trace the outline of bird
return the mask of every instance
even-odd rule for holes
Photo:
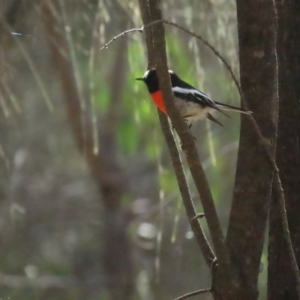
[[[224,126],[211,114],[218,111],[228,116],[224,111],[231,111],[250,115],[252,112],[233,106],[224,104],[213,100],[207,95],[181,79],[179,77],[176,73],[169,69],[170,78],[175,101],[175,105],[183,119],[186,121],[189,128],[198,120],[202,120],[206,118],[216,123],[221,126]],[[143,76],[135,79],[144,82],[146,85],[153,101],[156,106],[165,114],[167,113],[160,88],[156,69],[151,69],[146,71]]]

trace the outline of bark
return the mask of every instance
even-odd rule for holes
[[[227,237],[227,242],[232,260],[241,279],[247,287],[248,293],[254,299],[258,297],[257,285],[261,255],[263,247],[273,175],[273,168],[267,156],[265,148],[258,138],[250,118],[242,116],[240,142],[234,192]],[[256,0],[246,1],[237,0],[238,33],[239,37],[240,71],[241,86],[246,101],[260,129],[270,148],[272,154],[274,150],[277,121],[277,74],[275,48],[275,14],[272,0]]]
[[[300,113],[298,100],[300,96],[300,87],[297,81],[300,75],[300,57],[299,53],[300,45],[300,39],[299,35],[300,27],[300,19],[299,17],[300,5],[298,1],[276,1],[278,21],[278,40],[277,47],[279,70],[279,109],[278,132],[276,155],[276,159],[285,195],[289,227],[294,250],[298,266],[300,262],[300,231],[299,233],[300,221],[299,217],[300,205],[299,199],[300,191],[300,162],[299,147]],[[286,240],[283,235],[281,210],[275,193],[273,193],[273,199],[270,214],[269,246],[268,265],[268,299],[299,299],[299,291],[297,291],[296,279],[288,253]]]

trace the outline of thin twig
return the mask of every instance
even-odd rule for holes
[[[211,292],[211,288],[207,289],[202,289],[192,292],[186,294],[175,299],[173,300],[181,300],[189,298],[200,294],[209,293]]]
[[[119,38],[133,32],[143,32],[144,30],[144,26],[140,28],[135,28],[124,31],[118,35],[114,37],[100,48],[100,51],[107,49],[110,44],[115,41]]]

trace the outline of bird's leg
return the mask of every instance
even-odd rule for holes
[[[192,221],[199,219],[204,217],[206,215],[203,213],[198,213],[198,214],[194,216],[191,220]]]
[[[189,122],[187,118],[183,118],[183,119],[187,125],[189,129],[191,128],[191,124],[189,124]]]
[[[190,124],[187,118],[183,118],[187,125],[190,130],[191,130],[192,125],[192,121]],[[180,142],[181,148],[182,150],[186,152],[184,149],[183,144],[182,146],[182,142]],[[196,141],[196,138],[193,136],[194,141]]]

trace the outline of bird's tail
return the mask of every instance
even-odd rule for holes
[[[252,114],[252,111],[247,111],[243,109],[229,105],[222,104],[217,102],[215,102],[217,107],[222,111],[223,110],[227,111],[231,111],[245,114],[250,115]]]

